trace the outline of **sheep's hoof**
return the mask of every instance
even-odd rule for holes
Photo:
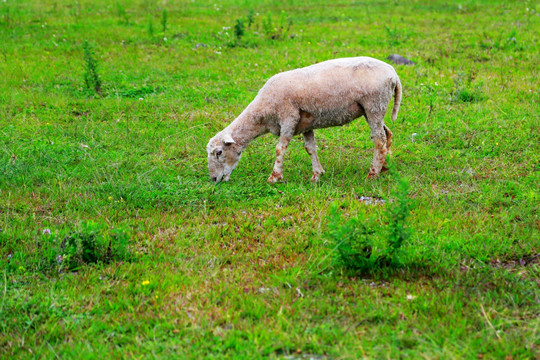
[[[273,172],[271,176],[268,179],[268,183],[273,184],[277,183],[278,182],[283,180],[283,176],[282,174],[278,174],[274,172]]]
[[[325,172],[323,171],[319,173],[313,173],[313,175],[311,179],[311,182],[314,183],[318,182],[320,178],[320,176],[324,174]]]
[[[378,173],[377,173],[373,170],[371,170],[368,175],[367,178],[368,179],[373,179],[378,177]]]

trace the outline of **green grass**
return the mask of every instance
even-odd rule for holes
[[[7,1],[0,5],[0,358],[276,358],[280,359],[437,358],[531,359],[540,357],[539,314],[540,194],[540,134],[538,80],[539,9],[535,2],[481,1],[397,1],[393,2],[261,1]],[[212,185],[207,174],[205,144],[240,113],[272,74],[332,58],[363,55],[383,59],[394,52],[412,59],[417,66],[395,66],[405,91],[397,122],[386,121],[394,134],[393,159],[397,173],[408,178],[412,210],[408,220],[411,236],[401,248],[401,267],[382,267],[367,273],[352,272],[334,265],[327,240],[331,204],[339,206],[343,220],[363,216],[385,230],[387,209],[393,202],[372,206],[358,200],[362,195],[392,200],[393,178],[387,175],[366,181],[372,154],[368,127],[362,119],[346,127],[317,131],[319,154],[326,173],[318,184],[310,184],[311,166],[300,136],[292,141],[285,162],[285,183],[270,186],[265,182],[272,169],[276,139],[269,135],[256,140],[246,151],[230,182]],[[83,43],[91,45],[101,86],[101,95],[86,87]],[[58,259],[68,248],[76,261],[70,266]],[[234,35],[239,19],[244,25],[242,36]],[[76,245],[61,245],[65,238],[74,240]]]

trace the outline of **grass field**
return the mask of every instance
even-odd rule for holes
[[[0,9],[0,358],[121,358],[356,359],[360,358],[539,359],[540,207],[539,7],[536,1],[298,1],[153,1],[33,1],[3,0]],[[386,121],[394,135],[392,162],[396,171],[373,180],[366,180],[372,155],[368,126],[362,118],[347,126],[316,131],[320,159],[326,173],[317,184],[310,184],[311,166],[300,136],[292,140],[285,161],[285,182],[273,186],[266,183],[274,162],[276,138],[270,135],[257,139],[245,152],[229,183],[214,184],[208,178],[205,144],[239,114],[272,74],[333,58],[364,55],[384,60],[394,52],[414,60],[416,66],[395,66],[405,91],[397,122]],[[360,272],[342,265],[331,241],[330,210],[335,207],[343,220],[359,219],[371,225],[380,239],[392,224],[387,212],[396,206],[395,190],[400,178],[408,178],[411,210],[407,223],[411,237],[402,245],[399,265],[382,265]],[[385,199],[373,205],[362,198]]]

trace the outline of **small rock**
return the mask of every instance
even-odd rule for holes
[[[362,196],[357,196],[357,198],[359,201],[364,203],[368,205],[383,205],[385,202],[385,200],[381,198],[376,197]]]
[[[415,65],[415,63],[408,59],[404,57],[397,54],[391,54],[387,59],[395,64],[400,65]]]

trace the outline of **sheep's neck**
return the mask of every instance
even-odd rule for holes
[[[256,117],[248,113],[244,112],[228,126],[228,130],[237,143],[244,149],[257,137],[264,134],[269,131],[262,125],[260,121],[257,121]]]

